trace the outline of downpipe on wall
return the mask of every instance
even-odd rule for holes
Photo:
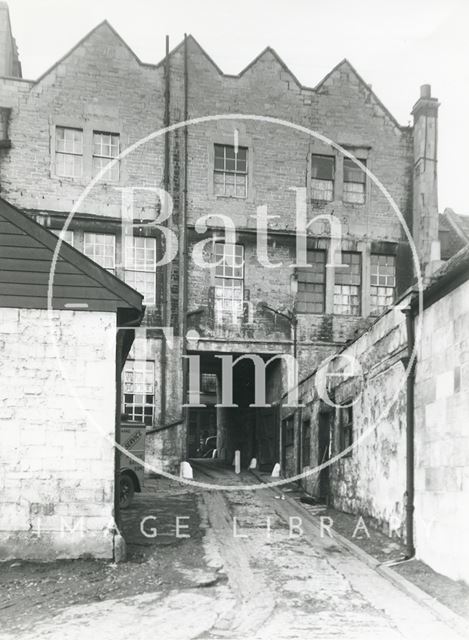
[[[414,507],[415,485],[414,437],[415,376],[416,358],[411,359],[415,346],[414,313],[411,303],[409,307],[403,310],[406,317],[406,327],[407,347],[408,355],[406,359],[405,366],[410,366],[406,382],[406,485],[405,498],[406,520],[406,560],[412,559],[415,555],[414,538]]]

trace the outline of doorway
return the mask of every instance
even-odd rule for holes
[[[318,435],[318,465],[322,465],[330,459],[331,425],[332,412],[319,412]],[[329,466],[328,466],[320,470],[319,474],[318,493],[318,498],[327,504],[329,501]]]

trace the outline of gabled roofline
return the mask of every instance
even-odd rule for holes
[[[459,216],[450,208],[445,208],[445,209],[442,215],[445,216],[449,223],[452,228],[458,236],[465,244],[469,244],[469,237],[468,235],[460,223]]]
[[[225,74],[194,36],[188,34],[186,38],[194,43],[220,76],[228,78],[239,79],[247,72],[267,53],[273,55],[284,71],[290,75],[299,89],[316,93],[335,71],[345,64],[349,67],[374,100],[396,127],[403,130],[407,129],[407,126],[402,126],[387,108],[346,57],[342,60],[313,87],[303,85],[276,51],[270,46],[265,47],[262,51],[237,74]],[[166,55],[156,64],[143,62],[127,43],[107,20],[103,20],[77,42],[74,46],[49,68],[36,80],[31,82],[37,84],[67,58],[101,27],[106,26],[127,50],[140,66],[157,69],[163,66],[165,61]],[[169,52],[170,58],[181,50],[184,45],[184,39]]]
[[[386,107],[369,85],[358,72],[348,59],[344,58],[328,72],[320,82],[315,86],[314,91],[318,91],[325,82],[343,65],[347,65],[355,75],[359,81],[366,89],[380,107],[397,127],[401,129],[406,129],[407,127],[401,125],[393,115]]]
[[[100,286],[105,288],[117,297],[121,299],[124,304],[118,304],[116,308],[133,308],[141,312],[143,307],[143,296],[138,292],[66,242],[62,242],[59,252],[59,258],[70,263],[85,275],[93,280]],[[32,235],[39,242],[54,253],[58,240],[56,235],[38,223],[32,218],[0,196],[0,214],[28,235]]]
[[[108,20],[103,20],[86,34],[69,50],[58,60],[50,67],[38,78],[33,82],[36,84],[49,74],[66,59],[89,38],[99,29],[104,26],[108,27],[111,31],[141,66],[150,67],[154,68],[159,65],[143,62],[114,28],[109,22]]]

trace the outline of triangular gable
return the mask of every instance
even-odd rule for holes
[[[299,88],[306,91],[319,92],[330,77],[344,66],[355,75],[359,82],[367,91],[374,101],[395,126],[402,128],[399,123],[347,59],[341,61],[314,87],[308,87],[302,84],[274,49],[268,46],[257,56],[238,74],[225,74],[206,51],[190,33],[186,40],[198,49],[218,74],[224,77],[235,78],[240,78],[251,69],[267,54],[272,55],[284,72],[288,74]],[[38,83],[49,74],[98,30],[104,28],[109,30],[120,45],[124,46],[139,65],[152,68],[158,68],[164,65],[165,56],[156,64],[144,63],[140,59],[108,21],[104,20],[87,34],[70,50],[34,82]],[[169,52],[170,59],[184,48],[184,39]]]
[[[242,76],[251,69],[266,56],[269,55],[274,58],[275,61],[279,66],[282,70],[290,76],[291,80],[295,82],[299,88],[304,88],[295,75],[291,71],[286,64],[278,54],[272,47],[268,46],[242,70],[237,77],[241,77]]]
[[[356,76],[359,82],[366,90],[376,104],[380,107],[383,112],[392,122],[397,127],[401,128],[401,126],[397,120],[385,106],[366,82],[353,66],[347,59],[343,59],[315,86],[314,91],[320,92],[322,88],[331,77],[342,69],[345,68]]]
[[[0,307],[31,308],[48,309],[48,290],[49,276],[53,263],[53,258],[59,238],[0,197]],[[141,315],[143,296],[80,252],[63,241],[59,250],[54,272],[52,305],[53,309],[85,310],[90,311],[116,311],[120,309],[131,309]]]
[[[140,66],[155,67],[156,65],[142,62],[136,54],[120,35],[107,20],[104,20],[95,27],[82,38],[65,54],[41,75],[38,79],[34,81],[36,85],[38,83],[52,72],[78,49],[97,32],[102,29],[107,29],[116,40],[116,42],[124,47]]]

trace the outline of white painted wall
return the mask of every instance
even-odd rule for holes
[[[0,559],[19,558],[51,559],[57,557],[78,557],[85,553],[98,557],[112,557],[113,547],[112,521],[114,474],[113,438],[115,415],[115,314],[77,311],[54,311],[51,320],[46,310],[0,309]],[[55,343],[61,356],[56,358]]]
[[[423,338],[419,349],[416,384],[415,439],[416,464],[415,527],[417,556],[436,570],[454,579],[460,579],[469,583],[469,499],[469,281],[425,310],[423,317]]]

